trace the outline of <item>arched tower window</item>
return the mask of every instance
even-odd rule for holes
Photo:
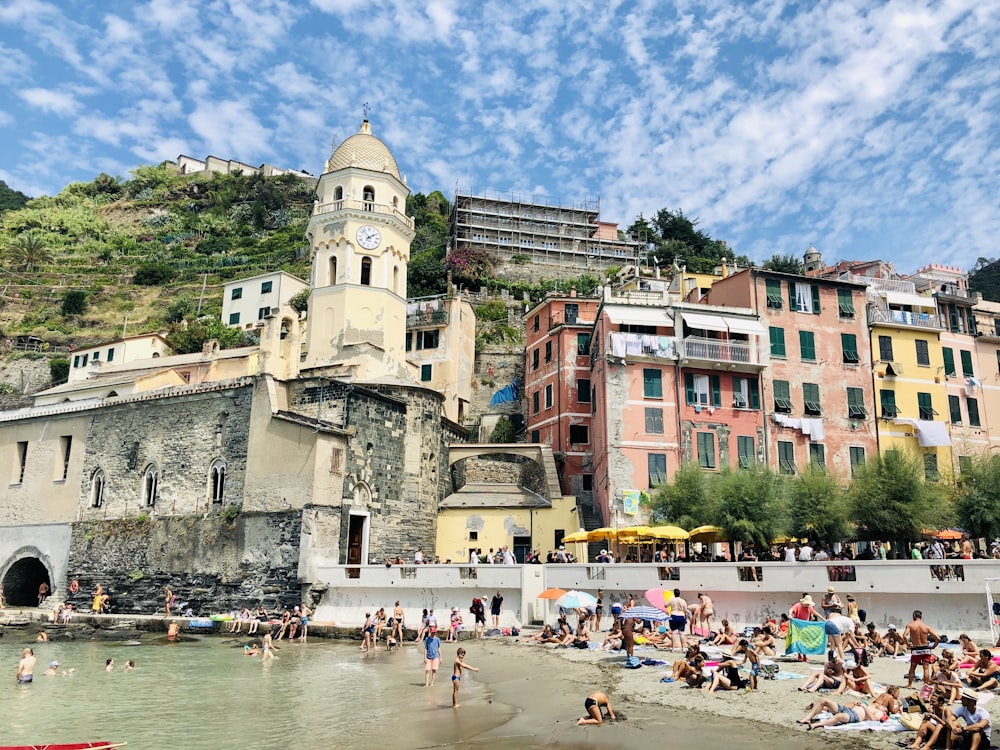
[[[398,210],[399,204],[399,200],[398,196],[393,196],[392,203],[393,207]]]
[[[370,186],[363,187],[363,208],[367,211],[374,211],[375,193],[374,187]]]
[[[158,496],[158,470],[155,464],[151,464],[146,467],[143,476],[142,495],[143,503],[148,507],[154,507]]]
[[[224,461],[220,459],[216,459],[211,463],[209,474],[209,495],[210,501],[214,504],[220,504],[224,503],[226,478],[226,465]]]
[[[342,201],[344,196],[343,186],[337,186],[334,191],[334,201]]]
[[[337,279],[337,256],[331,256],[329,260],[329,285],[331,286],[336,285]]]
[[[367,257],[362,259],[361,266],[361,276],[360,281],[361,285],[371,286],[372,259]]]
[[[90,499],[92,507],[98,508],[102,507],[104,500],[104,493],[106,482],[106,478],[102,469],[98,468],[93,473],[91,479],[91,484]]]
[[[394,265],[393,270],[393,274],[392,289],[394,293],[399,294],[399,267]]]

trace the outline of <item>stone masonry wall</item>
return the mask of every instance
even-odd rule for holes
[[[98,584],[110,591],[112,612],[126,614],[148,614],[164,611],[164,586],[169,585],[181,604],[186,603],[197,616],[230,611],[243,605],[254,606],[261,600],[271,611],[301,601],[297,572],[301,523],[300,511],[282,513],[240,514],[232,518],[217,515],[157,518],[141,521],[130,519],[79,522],[73,525],[67,579],[79,581],[78,593],[69,599],[79,610],[90,610],[92,594]]]

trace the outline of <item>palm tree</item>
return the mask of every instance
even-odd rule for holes
[[[52,263],[54,258],[52,251],[46,245],[43,236],[35,231],[29,231],[21,234],[6,246],[6,256],[12,264],[20,270],[29,271],[36,267]]]

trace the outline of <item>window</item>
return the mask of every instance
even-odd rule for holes
[[[899,411],[896,405],[894,391],[885,389],[880,389],[880,401],[882,416],[884,418],[892,418],[898,416]]]
[[[822,469],[826,470],[825,455],[825,448],[823,444],[817,443],[809,443],[809,458],[810,464],[814,465]]]
[[[754,438],[751,436],[738,436],[737,441],[738,463],[740,468],[748,468],[754,465],[756,461],[756,454],[754,444]]]
[[[579,311],[579,305],[575,304],[567,303],[564,308],[565,320],[566,324],[576,324],[578,319]]]
[[[777,412],[789,413],[793,410],[793,405],[790,399],[790,389],[788,381],[778,380],[773,381],[774,407]]]
[[[796,473],[794,454],[794,443],[787,441],[778,441],[778,452],[779,468],[781,473],[792,475]]]
[[[533,321],[533,328],[534,332],[538,332],[540,329],[540,315],[535,315]]]
[[[589,354],[591,338],[590,334],[584,333],[577,333],[577,354],[581,356]]]
[[[852,387],[847,387],[848,417],[851,419],[862,419],[867,417],[867,413],[864,404],[864,392],[862,388]]]
[[[86,353],[82,355],[82,366],[86,366],[88,364],[89,358],[89,354]]]
[[[540,349],[537,348],[532,351],[532,370],[538,370],[540,363]]]
[[[61,436],[60,441],[61,452],[62,458],[61,471],[57,472],[61,475],[60,479],[64,481],[67,479],[71,455],[73,436]]]
[[[969,425],[975,427],[980,427],[981,425],[980,416],[977,399],[969,397],[967,400],[967,407],[969,415]]]
[[[549,384],[545,386],[545,408],[548,409],[552,408],[554,403],[553,396],[553,384]]]
[[[819,290],[819,286],[789,281],[789,286],[790,306],[794,311],[815,314],[820,314]]]
[[[432,372],[433,372],[431,364],[422,364],[421,367],[421,382],[428,382],[432,380]]]
[[[577,383],[577,397],[578,403],[591,403],[591,385],[589,379],[582,378],[578,378]]]
[[[92,355],[92,362],[96,363],[97,362],[99,361],[100,357],[100,351],[95,351]]]
[[[222,504],[224,500],[226,477],[226,467],[225,462],[220,459],[216,459],[210,466],[209,475],[209,498],[212,504]]]
[[[756,410],[760,409],[760,397],[759,384],[756,379],[741,377],[733,377],[733,405],[737,408],[747,408]]]
[[[413,332],[408,331],[405,336],[405,351],[408,352],[412,350],[412,344]]]
[[[238,300],[242,298],[242,288],[234,288],[231,292],[231,300]]]
[[[545,341],[545,361],[548,363],[552,361],[552,341]]]
[[[878,339],[879,343],[880,359],[883,362],[893,362],[893,350],[891,337],[887,336],[879,336]]]
[[[648,434],[664,434],[663,417],[663,411],[661,408],[649,407],[645,407],[645,432]]]
[[[531,443],[536,444],[540,442],[540,430],[532,430],[530,434],[530,439]]]
[[[972,352],[968,350],[961,350],[960,353],[961,358],[963,375],[966,377],[970,377],[974,376],[974,372],[972,360]]]
[[[439,344],[439,338],[440,330],[433,330],[415,331],[415,342],[417,350],[432,349],[438,348]]]
[[[648,463],[649,487],[654,487],[667,481],[666,466],[666,454],[658,453],[649,453],[647,459]]]
[[[919,419],[924,420],[932,420],[937,413],[932,406],[932,397],[930,393],[922,393],[918,392],[917,397],[918,403]]]
[[[158,494],[158,470],[155,465],[151,464],[144,469],[142,490],[143,502],[147,507],[151,507],[155,505]]]
[[[965,455],[958,456],[958,461],[960,474],[964,474],[972,468],[972,457]]]
[[[811,361],[816,361],[816,353],[814,333],[811,331],[799,331],[800,347],[800,355],[802,360]]]
[[[80,356],[78,355],[74,355],[73,362],[73,368],[77,368],[80,367]]]
[[[949,347],[944,347],[942,350],[944,365],[945,377],[951,377],[956,375],[956,369],[953,349]]]
[[[19,484],[23,483],[26,467],[26,463],[28,448],[28,441],[19,441],[17,444],[17,453],[16,451],[17,463],[15,469],[16,480],[15,483]]]
[[[783,307],[781,292],[780,281],[776,279],[765,279],[766,296],[767,300],[766,304],[767,308],[780,309]]]
[[[107,362],[111,363],[114,359],[115,350],[114,348],[110,348],[107,353]]]
[[[771,356],[780,357],[785,357],[786,353],[784,336],[784,332],[783,328],[771,326],[769,327],[770,349]]]
[[[229,317],[229,325],[238,325],[240,322],[240,312],[231,313]]]
[[[855,470],[865,465],[866,460],[865,451],[864,447],[856,446],[850,446],[849,451],[851,471],[853,477]]]
[[[661,372],[659,369],[645,368],[643,374],[644,398],[662,398],[662,383]]]
[[[570,425],[569,430],[569,439],[570,443],[579,444],[585,444],[589,443],[589,428],[585,425]]]
[[[372,277],[372,262],[371,258],[366,257],[362,258],[360,282],[361,285],[370,286]]]
[[[925,480],[927,481],[936,482],[939,477],[937,455],[932,453],[924,454],[924,464]]]
[[[692,405],[721,407],[721,390],[720,375],[698,375],[690,373],[685,373],[685,404]]]
[[[839,317],[844,318],[854,318],[856,314],[853,302],[853,294],[851,290],[845,289],[837,289]]]
[[[715,451],[715,437],[714,433],[708,432],[696,432],[698,464],[701,468],[710,469],[716,468]]]
[[[273,285],[273,281],[266,281],[262,282],[260,291],[261,295],[268,294],[272,292]]]
[[[954,424],[960,424],[962,421],[962,416],[960,404],[960,398],[956,395],[949,395],[948,398],[950,421]]]
[[[917,339],[915,340],[916,352],[916,361],[919,366],[930,366],[930,361],[928,345],[928,340]]]
[[[532,394],[533,413],[538,414],[540,410],[540,393],[541,392],[537,391]]]
[[[808,383],[803,383],[804,413],[808,416],[819,416],[822,412],[819,388],[818,384]]]
[[[268,306],[266,306],[258,309],[258,320],[262,320],[265,317],[270,314],[271,308]]]
[[[90,499],[90,503],[92,507],[98,508],[102,506],[104,501],[104,493],[106,482],[105,473],[100,469],[96,469],[91,478]]]

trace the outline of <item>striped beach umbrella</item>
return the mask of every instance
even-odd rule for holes
[[[651,606],[643,605],[636,605],[622,612],[621,619],[636,619],[654,621],[664,621],[670,618],[665,612]]]

